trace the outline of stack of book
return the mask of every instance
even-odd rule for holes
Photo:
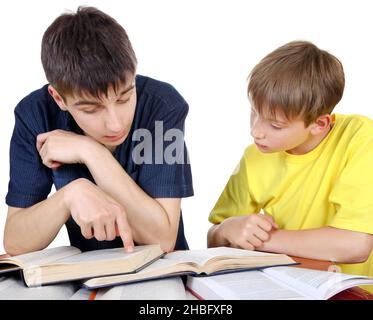
[[[159,245],[144,245],[135,247],[134,252],[126,253],[123,248],[108,249],[84,252],[72,246],[66,246],[48,249],[11,257],[0,258],[0,274],[11,272],[20,272],[25,285],[31,287],[71,281],[79,281],[85,289],[107,288],[120,285],[184,275],[188,276],[187,287],[195,296],[201,299],[327,299],[335,294],[353,286],[365,284],[373,284],[373,279],[365,277],[340,274],[328,272],[295,268],[296,262],[287,255],[260,252],[224,247],[196,250],[177,251],[165,254]]]

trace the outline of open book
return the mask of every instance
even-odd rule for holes
[[[123,248],[106,249],[90,251],[82,253],[78,248],[70,246],[65,246],[43,250],[7,258],[0,259],[0,274],[11,271],[20,270],[26,285],[30,287],[67,281],[110,275],[134,272],[137,272],[159,258],[164,254],[160,245],[145,245],[143,246],[135,246],[134,251],[130,253],[126,253]]]
[[[188,277],[187,284],[188,290],[199,299],[210,300],[298,300],[325,300],[346,289],[356,286],[373,284],[373,278],[332,272],[292,267],[279,267],[277,268],[267,268],[259,271],[243,272],[221,275],[205,278]]]
[[[244,270],[256,269],[271,266],[287,265],[296,264],[296,262],[286,255],[267,253],[224,247],[219,247],[200,250],[191,250],[177,251],[166,254],[163,258],[156,261],[135,274],[127,274],[89,279],[82,284],[87,288],[92,289],[147,280],[188,274],[199,275],[209,275]]]

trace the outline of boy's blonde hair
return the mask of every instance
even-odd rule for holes
[[[325,51],[320,49],[310,42],[302,41],[294,41],[284,45],[269,54],[256,65],[249,76],[248,91],[248,95],[254,107],[260,114],[267,109],[272,116],[276,117],[276,110],[280,109],[288,120],[300,117],[304,121],[306,128],[320,116],[324,114],[330,114],[342,97],[345,83],[344,73],[342,64],[336,57]]]

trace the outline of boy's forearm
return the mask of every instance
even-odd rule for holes
[[[214,247],[225,246],[229,246],[229,244],[227,240],[222,236],[221,231],[221,224],[212,225],[208,232],[207,237],[207,247]]]
[[[256,250],[278,253],[283,253],[288,255],[312,259],[333,261],[340,263],[357,263],[365,261],[368,257],[370,253],[372,245],[372,235],[329,227],[322,228],[305,230],[277,230],[271,231],[271,236],[269,240],[263,243],[263,245]]]
[[[167,213],[157,201],[149,196],[138,186],[106,148],[99,148],[91,150],[91,154],[86,156],[85,163],[98,186],[117,201],[125,208],[129,222],[131,226],[134,240],[139,243],[155,243],[166,244],[163,246],[167,252],[168,248],[170,243],[176,241],[176,235],[171,232],[169,219]]]
[[[46,199],[28,208],[20,209],[9,214],[7,220],[4,230],[4,249],[11,255],[17,255],[46,248],[51,243],[70,216],[70,213],[65,204],[64,194],[66,186],[65,186]]]

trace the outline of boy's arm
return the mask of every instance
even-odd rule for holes
[[[267,214],[259,214],[253,213],[248,215],[234,216],[226,219],[219,224],[211,226],[207,236],[208,247],[229,246],[250,250],[254,250],[270,238],[269,232],[273,229],[277,229],[278,225],[274,221],[273,217]]]
[[[260,246],[256,248],[257,250],[278,253],[283,253],[288,255],[312,259],[333,261],[339,263],[360,263],[367,260],[373,247],[373,235],[361,232],[358,232],[330,227],[304,230],[271,230],[269,241],[266,241]]]
[[[269,216],[264,216],[254,214],[244,216],[227,218],[221,223],[212,226],[208,232],[207,239],[208,247],[227,246],[231,246],[251,250],[257,250],[278,253],[283,253],[288,255],[320,260],[326,260],[341,263],[356,263],[363,262],[368,258],[373,247],[373,235],[365,233],[329,227],[314,229],[291,231],[293,230],[279,230],[273,220],[271,221]],[[268,225],[263,224],[263,217],[272,225]],[[252,235],[254,235],[254,241]]]
[[[63,201],[65,189],[65,186],[45,200],[38,203],[28,208],[24,208],[8,207],[8,213],[4,231],[4,248],[7,253],[11,255],[17,255],[46,248],[53,240],[69,217],[69,213]]]
[[[131,227],[134,240],[138,243],[144,244],[155,243],[159,243],[165,252],[173,251],[175,244],[177,235],[180,216],[181,198],[162,198],[154,199],[145,193],[132,179],[107,149],[97,144],[97,148],[90,149],[92,153],[86,157],[85,163],[98,186],[122,205],[126,210],[129,223]]]
[[[86,179],[78,179],[71,182],[56,192],[48,198],[28,208],[23,208],[9,207],[8,214],[4,231],[4,247],[7,253],[11,255],[17,255],[29,252],[43,249],[51,243],[61,228],[71,215],[80,228],[83,236],[88,239],[94,237],[98,240],[112,240],[117,236],[121,236],[125,249],[131,251],[133,247],[133,242],[130,228],[127,221],[125,212],[117,202],[106,194],[95,185]]]
[[[180,216],[181,198],[162,198],[154,199],[148,195],[137,185],[113,156],[107,148],[89,137],[83,136],[60,130],[53,131],[41,134],[37,138],[37,148],[44,164],[48,167],[55,169],[64,164],[69,163],[84,163],[88,168],[98,187],[107,194],[124,207],[128,221],[130,225],[134,241],[140,244],[146,244],[159,243],[164,251],[168,252],[173,250],[176,242]]]
[[[219,231],[221,224],[214,224],[216,225],[212,225],[208,231],[207,236],[207,247],[209,248],[213,247],[226,246],[230,246],[230,244],[227,239],[223,237],[221,233]]]

